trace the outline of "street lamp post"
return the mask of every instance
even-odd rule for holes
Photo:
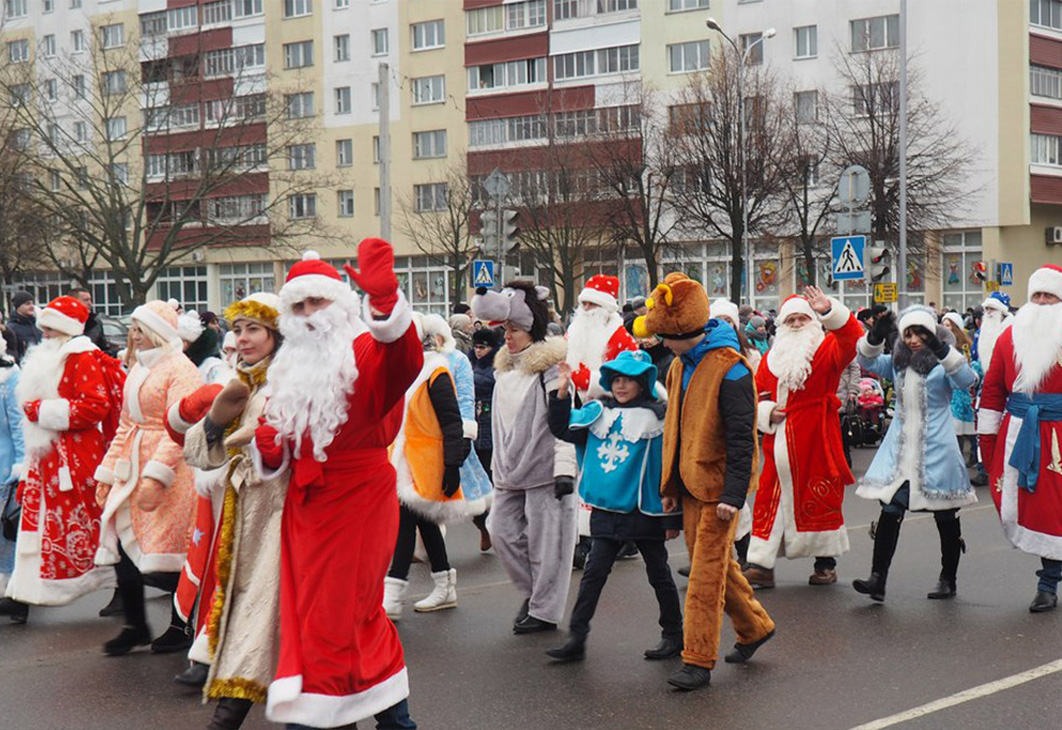
[[[745,96],[745,67],[751,51],[766,40],[775,36],[776,32],[772,27],[762,32],[759,38],[752,42],[742,51],[734,41],[712,17],[706,21],[707,27],[723,36],[740,56],[738,72],[740,131],[739,145],[741,172],[742,224],[742,246],[745,259],[745,285],[749,303],[751,305],[753,285],[753,264],[748,231],[747,166]]]

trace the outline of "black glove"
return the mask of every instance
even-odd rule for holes
[[[922,339],[926,347],[936,356],[938,360],[943,360],[950,353],[950,346],[939,339],[936,334],[931,332],[926,328],[919,325],[914,325],[910,329],[918,336]]]
[[[571,495],[574,491],[574,479],[569,476],[557,476],[555,479],[554,493],[556,498],[559,500],[568,495]]]
[[[459,466],[446,466],[443,475],[442,490],[444,495],[448,498],[453,497],[459,489],[461,485]]]
[[[886,311],[878,317],[867,335],[867,342],[873,346],[881,345],[893,328],[895,317],[894,313],[890,311]]]

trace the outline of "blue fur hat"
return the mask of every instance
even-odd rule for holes
[[[629,377],[639,382],[643,389],[643,393],[652,399],[656,401],[655,388],[657,377],[657,369],[648,353],[640,350],[634,351],[623,351],[613,360],[603,364],[600,369],[600,385],[605,391],[610,392],[613,378],[617,376]]]

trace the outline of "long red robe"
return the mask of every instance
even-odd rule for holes
[[[302,452],[310,457],[294,460],[282,523],[281,590],[281,646],[276,678],[268,690],[267,715],[272,722],[298,723],[316,727],[335,727],[353,723],[385,710],[408,696],[408,681],[398,632],[382,610],[383,583],[392,558],[398,527],[397,475],[388,458],[387,448],[394,440],[401,424],[405,393],[422,368],[423,350],[403,299],[389,318],[390,330],[379,340],[370,333],[360,334],[353,343],[358,374],[354,391],[350,397],[347,422],[338,429],[322,463],[314,462],[308,436],[302,440]],[[383,323],[371,323],[372,333]]]
[[[856,344],[864,332],[863,327],[846,307],[834,301],[832,311],[822,320],[827,332],[812,360],[811,370],[802,390],[790,393],[771,370],[770,352],[762,358],[755,377],[757,390],[760,395],[758,424],[763,432],[763,467],[754,505],[752,537],[748,561],[766,568],[773,568],[780,547],[789,558],[841,555],[848,550],[848,537],[845,529],[842,508],[845,487],[855,480],[845,460],[838,417],[839,405],[836,393],[841,375],[856,356]],[[786,417],[779,427],[769,423],[769,414],[776,404],[786,409]]]

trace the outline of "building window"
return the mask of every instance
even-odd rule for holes
[[[263,0],[233,0],[234,4],[234,16],[237,18],[259,16],[263,14]]]
[[[504,30],[504,9],[502,5],[466,11],[466,31],[468,36],[472,36],[498,32]]]
[[[434,130],[436,131],[417,132],[413,133],[413,159],[441,158],[446,156],[447,136],[446,130]]]
[[[289,197],[289,218],[293,220],[317,218],[317,204],[316,195],[311,193],[294,195]]]
[[[100,30],[102,47],[105,49],[115,48],[124,45],[124,24],[113,24],[109,25],[101,26]]]
[[[205,66],[205,73],[206,77],[230,76],[245,70],[265,69],[265,47],[263,43],[209,51],[204,54]]]
[[[395,272],[399,282],[399,287],[403,292],[415,311],[438,314],[445,317],[450,311],[450,272],[447,266],[432,262],[431,257],[421,256],[401,257],[396,259]]]
[[[334,35],[334,62],[345,62],[350,60],[350,34]]]
[[[127,88],[126,75],[124,70],[116,70],[102,73],[101,84],[102,90],[105,95],[114,95],[124,93]]]
[[[109,176],[112,184],[124,185],[128,185],[129,179],[129,171],[127,163],[116,163],[109,166]]]
[[[69,0],[69,9],[80,9],[82,6],[82,0]]]
[[[372,154],[373,164],[379,164],[381,160],[381,153],[380,138],[377,134],[372,137]]]
[[[554,75],[557,80],[580,78],[591,76],[639,70],[639,45],[633,45],[616,47],[570,53],[554,56]]]
[[[981,231],[968,231],[944,233],[941,238],[942,274],[942,307],[963,313],[968,307],[975,307],[980,304],[984,297],[983,284],[977,275],[977,266],[983,258]]]
[[[167,154],[148,154],[145,159],[145,176],[150,179],[173,179],[198,174],[199,168],[199,161],[198,154],[194,151],[174,152]]]
[[[898,82],[884,82],[873,84],[851,86],[854,116],[866,116],[889,115],[897,113],[899,96]]]
[[[1062,99],[1062,70],[1042,66],[1030,65],[1030,93],[1035,96],[1040,96],[1055,99]]]
[[[85,76],[81,74],[73,76],[73,87],[77,98],[84,99],[86,98],[86,89]]]
[[[264,93],[214,100],[204,103],[204,109],[205,119],[211,123],[237,123],[265,117],[266,111],[266,98]]]
[[[289,170],[301,170],[314,169],[316,166],[316,145],[310,144],[292,145],[288,147]]]
[[[385,27],[381,29],[375,29],[371,31],[372,52],[374,56],[385,55],[388,51],[388,31]]]
[[[380,94],[379,83],[377,82],[373,82],[370,88],[371,108],[374,112],[379,109]]]
[[[354,190],[339,190],[337,193],[337,203],[338,217],[354,217]]]
[[[373,194],[374,212],[374,216],[380,216],[380,211],[381,197],[380,188],[376,187],[378,188],[374,188]]]
[[[429,183],[429,184],[414,185],[415,210],[419,212],[423,212],[445,210],[447,206],[447,187],[446,183]]]
[[[420,23],[412,24],[412,42],[413,50],[425,50],[444,47],[445,43],[445,29],[443,20],[437,20]]]
[[[336,167],[345,167],[352,166],[353,162],[353,145],[351,139],[342,139],[336,141]]]
[[[108,140],[119,140],[124,138],[127,133],[127,121],[125,116],[113,117],[105,119],[107,136]]]
[[[749,34],[743,34],[739,36],[742,52],[747,51],[751,46],[752,50],[748,51],[747,61],[748,65],[759,65],[763,63],[763,42],[762,33],[753,33]]]
[[[202,15],[203,25],[209,25],[231,21],[233,16],[233,4],[232,0],[220,0],[203,5]]]
[[[219,273],[222,301],[227,303],[244,299],[250,294],[263,292],[274,293],[276,289],[274,275],[274,268],[272,262],[225,264],[219,265]]]
[[[546,81],[546,58],[536,58],[470,67],[468,71],[470,91],[481,89],[495,89],[540,83]]]
[[[442,75],[417,78],[412,79],[413,95],[413,104],[422,104],[441,103],[445,101],[445,77]],[[378,107],[378,97],[377,99],[377,109]]]
[[[157,11],[159,12],[148,13],[140,16],[141,37],[155,37],[167,34],[167,26],[166,11]]]
[[[677,73],[690,72],[707,69],[709,65],[710,56],[709,41],[704,40],[675,44],[667,46],[669,62],[669,69],[671,73]]]
[[[42,12],[46,14],[54,12],[54,0],[43,0],[42,7]]]
[[[84,34],[83,30],[75,30],[71,32],[71,45],[74,52],[84,52],[86,49]]]
[[[1034,133],[1030,135],[1031,151],[1030,161],[1035,164],[1049,165],[1054,166],[1062,166],[1062,159],[1059,154],[1062,137],[1055,135],[1048,135]]]
[[[5,0],[4,7],[4,13],[5,19],[12,19],[25,17],[27,14],[27,0]]]
[[[7,43],[9,63],[24,63],[29,61],[29,41],[24,39],[22,40],[10,41]]]
[[[233,224],[239,224],[258,221],[266,215],[267,199],[266,194],[249,194],[251,195],[228,196],[205,199],[208,220],[214,222]]]
[[[48,101],[56,101],[58,97],[57,82],[55,79],[47,79],[44,83],[44,88],[45,96]]]
[[[198,23],[198,17],[197,6],[192,5],[183,7],[171,9],[167,11],[167,23],[169,31],[179,31],[197,27]]]
[[[285,105],[287,116],[290,119],[313,117],[315,115],[314,104],[314,96],[313,92],[302,92],[300,93],[285,95]]]
[[[1058,30],[1062,30],[1062,0],[1030,0],[1030,22],[1031,24]]]
[[[306,16],[312,14],[312,0],[284,0],[284,18],[290,18]]]
[[[208,283],[207,266],[171,266],[163,269],[156,280],[156,296],[162,300],[177,299],[186,310],[204,311],[209,309],[208,296]],[[94,296],[93,306],[97,306],[98,299]],[[112,313],[119,314],[120,310]]]
[[[75,139],[79,142],[84,142],[88,140],[88,131],[87,122],[79,121],[74,124]]]
[[[284,55],[284,64],[286,69],[293,69],[311,66],[313,65],[313,40],[308,40],[283,45]]]
[[[40,47],[42,55],[47,58],[53,58],[56,54],[56,42],[54,34],[50,34],[42,37]]]
[[[707,9],[709,6],[709,0],[668,0],[668,12],[681,12],[702,9]]]
[[[850,21],[852,52],[858,52],[890,48],[897,48],[899,44],[899,15],[889,15]]]
[[[506,15],[506,30],[516,30],[544,26],[546,22],[546,9],[545,0],[531,0],[526,2],[522,2],[505,5]],[[606,0],[598,0],[599,5]]]
[[[598,14],[621,12],[631,10],[636,10],[638,6],[638,0],[597,0],[596,9]]]
[[[795,58],[801,59],[806,58],[813,58],[817,56],[817,26],[812,25],[794,28],[795,46]]]
[[[351,87],[347,86],[343,87],[339,87],[334,90],[335,94],[335,114],[339,115],[350,114],[352,110],[351,93]]]
[[[349,9],[350,5],[350,0],[334,0],[334,8],[338,10],[341,9]]]
[[[814,90],[794,92],[794,105],[796,120],[799,123],[815,123],[818,119],[817,109],[818,105],[818,92]]]

